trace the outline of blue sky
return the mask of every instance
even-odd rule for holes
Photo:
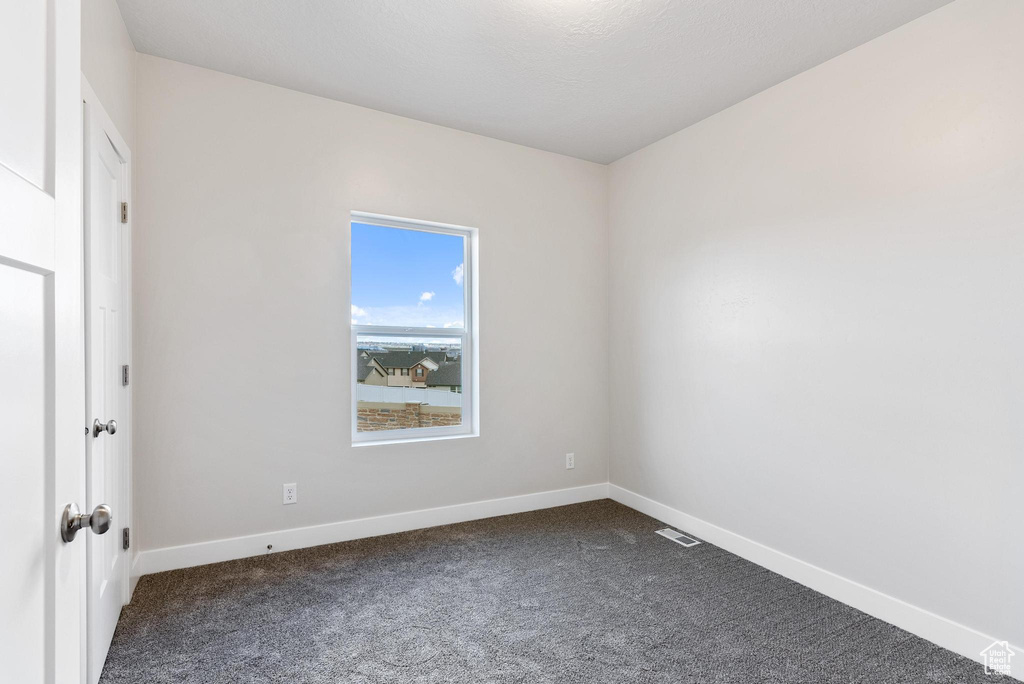
[[[352,323],[445,328],[462,326],[463,318],[463,238],[459,236],[383,227],[352,222]]]

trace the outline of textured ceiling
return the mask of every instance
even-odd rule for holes
[[[124,19],[138,51],[383,111],[603,163],[608,163],[943,5],[948,0],[118,0]]]

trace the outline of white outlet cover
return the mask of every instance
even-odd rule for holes
[[[566,469],[574,469],[575,465],[575,453],[566,453]]]
[[[297,483],[283,484],[283,504],[288,505],[297,503]]]

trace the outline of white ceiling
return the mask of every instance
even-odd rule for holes
[[[117,0],[136,48],[143,52],[379,110],[606,164],[945,4],[943,0]]]

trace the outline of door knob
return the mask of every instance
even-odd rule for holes
[[[105,533],[109,530],[112,519],[112,512],[109,506],[102,504],[97,506],[91,514],[84,515],[80,513],[78,506],[73,503],[68,503],[64,510],[61,523],[61,536],[65,543],[73,541],[80,529],[89,528],[96,534],[100,535]]]
[[[98,437],[101,432],[106,432],[111,435],[115,435],[117,428],[116,421],[112,419],[105,423],[101,423],[98,419],[94,419],[93,428],[93,436]]]

